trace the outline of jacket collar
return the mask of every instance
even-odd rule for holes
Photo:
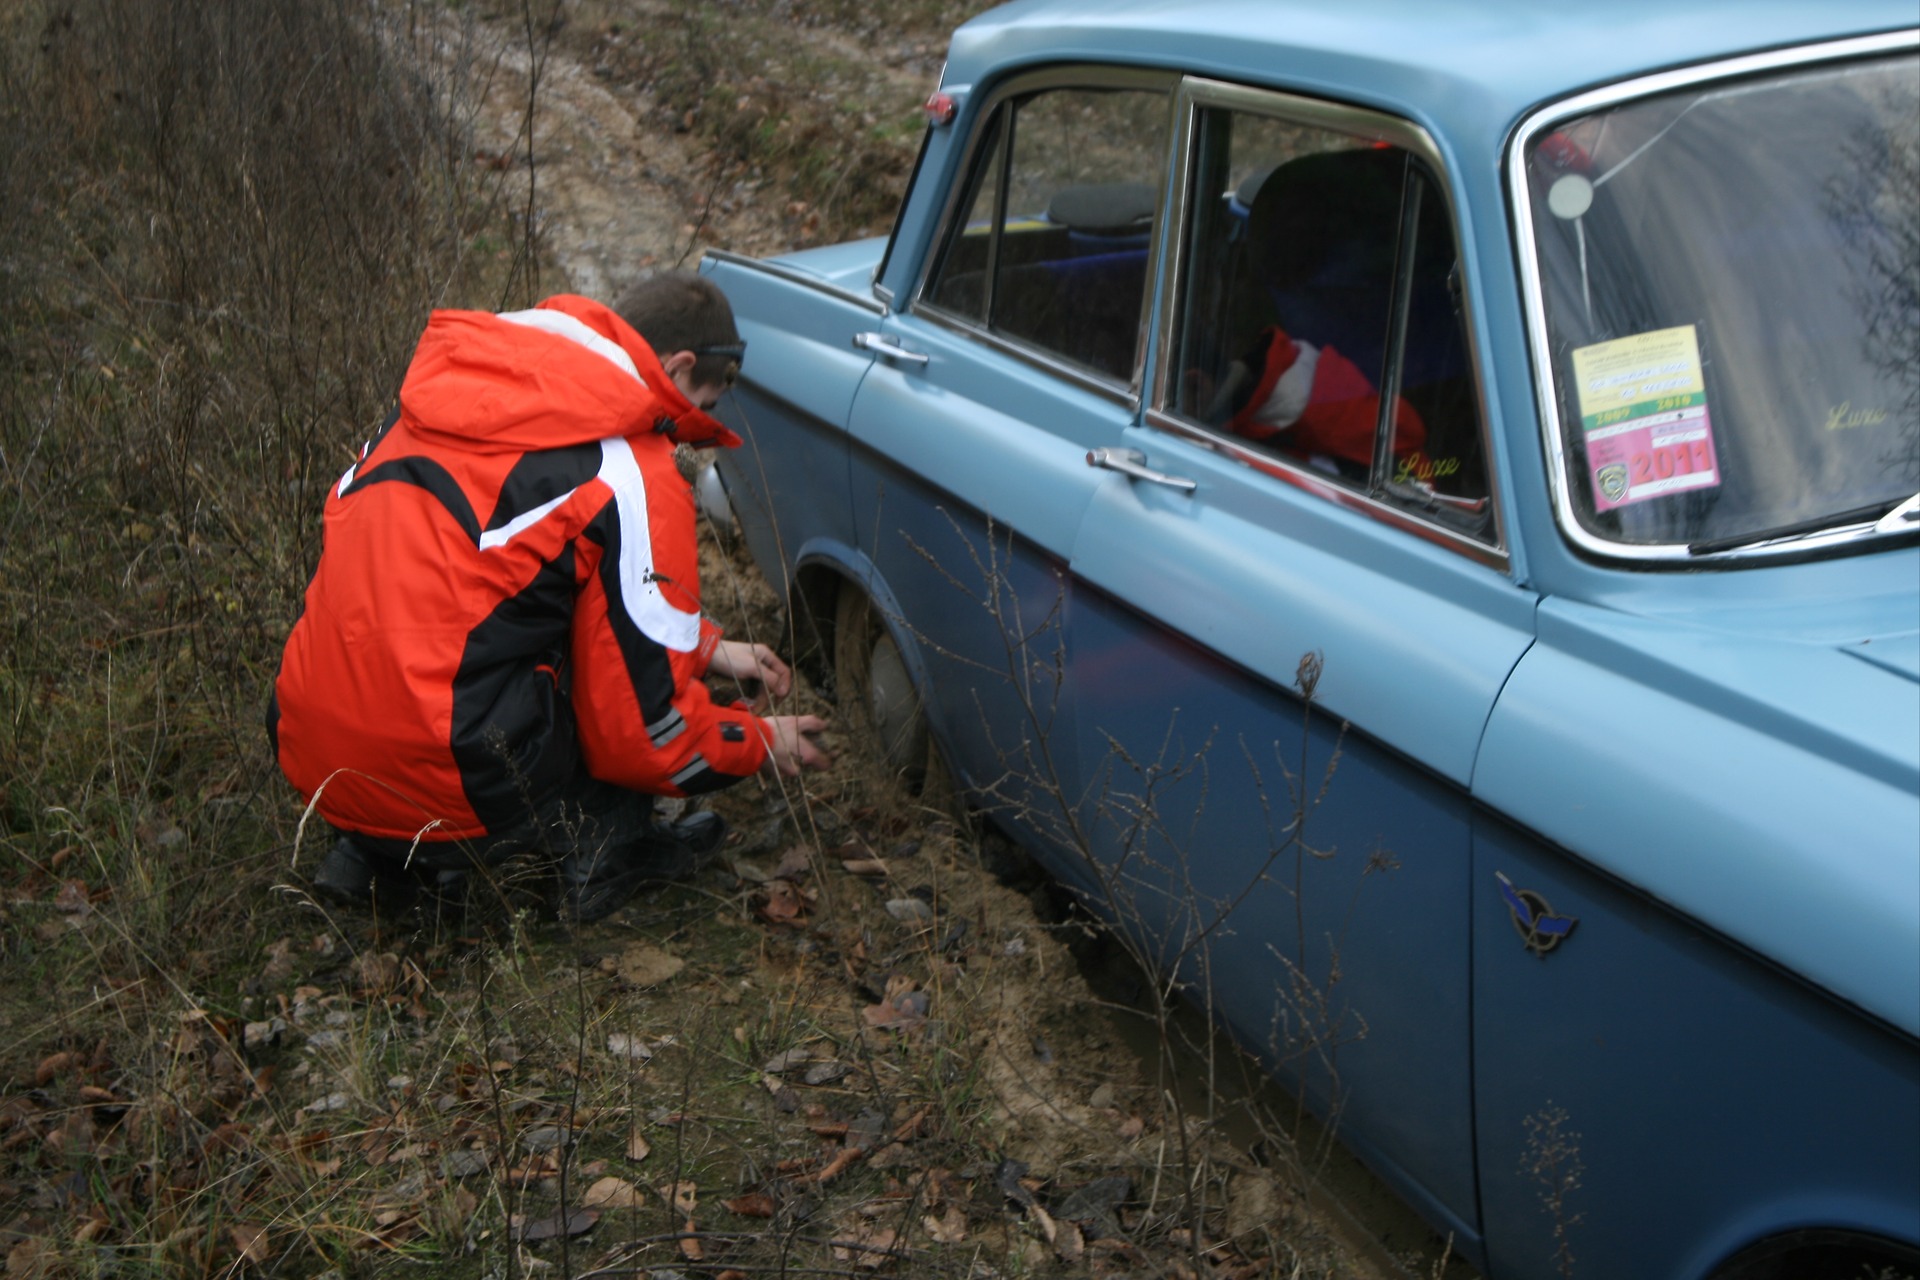
[[[671,442],[696,448],[739,447],[743,438],[693,404],[666,373],[652,347],[612,309],[579,295],[556,295],[538,303],[536,309],[558,311],[570,315],[616,345],[632,362],[634,370],[652,398],[653,421],[634,424],[635,435],[648,430],[667,437]]]

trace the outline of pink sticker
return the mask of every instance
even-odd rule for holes
[[[1704,402],[1674,411],[1650,415],[1587,431],[1585,440],[1596,506],[1599,511],[1720,483],[1709,415]]]

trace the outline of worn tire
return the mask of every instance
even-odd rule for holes
[[[835,690],[842,716],[851,732],[868,736],[882,765],[911,793],[918,794],[926,782],[933,749],[925,712],[899,648],[869,596],[853,583],[844,583],[837,594],[834,635]]]

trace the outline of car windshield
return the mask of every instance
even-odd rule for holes
[[[1920,489],[1920,61],[1902,56],[1787,72],[1638,99],[1557,124],[1531,139],[1525,161],[1557,404],[1563,508],[1591,541],[1693,556],[1854,531],[1916,528],[1896,510]]]

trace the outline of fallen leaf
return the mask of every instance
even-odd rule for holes
[[[642,1134],[635,1130],[631,1135],[627,1146],[626,1155],[629,1160],[638,1162],[646,1159],[650,1154],[650,1146]]]
[[[641,1062],[650,1061],[655,1051],[642,1038],[622,1032],[616,1032],[609,1035],[607,1043],[608,1052],[616,1057]]]
[[[582,1234],[596,1223],[600,1215],[596,1210],[581,1208],[563,1214],[557,1212],[533,1221],[526,1221],[522,1215],[514,1215],[510,1221],[510,1228],[513,1240],[521,1242],[532,1242],[556,1237],[563,1234],[570,1236]]]
[[[813,854],[809,846],[802,844],[792,846],[784,852],[773,874],[776,879],[799,880],[811,871]]]
[[[920,898],[909,896],[887,901],[884,908],[894,919],[902,923],[913,924],[930,922],[934,914],[932,906]]]
[[[690,1181],[681,1181],[670,1185],[655,1188],[662,1200],[670,1202],[676,1212],[684,1217],[691,1217],[697,1207],[697,1184]]]
[[[774,1216],[776,1209],[774,1201],[768,1193],[755,1191],[747,1193],[739,1197],[721,1202],[724,1207],[736,1215],[753,1218],[769,1219]]]
[[[276,983],[291,976],[294,970],[294,945],[291,937],[283,936],[266,948],[267,961],[262,970],[261,978],[268,983]]]
[[[376,996],[393,990],[399,982],[402,972],[402,966],[398,957],[390,952],[372,953],[363,951],[353,962],[352,969],[364,995]]]
[[[632,942],[614,959],[615,973],[618,978],[635,987],[651,987],[668,981],[685,969],[685,960],[647,942]]]
[[[6,1259],[6,1274],[11,1277],[34,1277],[51,1274],[57,1257],[57,1247],[52,1241],[38,1237],[28,1237],[14,1245],[8,1252]]]
[[[758,906],[758,912],[764,920],[776,924],[795,924],[801,920],[804,912],[804,903],[795,886],[789,880],[777,879],[767,883],[764,889],[766,900]]]
[[[890,871],[884,860],[867,858],[869,859],[850,859],[842,862],[842,868],[852,875],[885,877],[890,875]]]
[[[865,1154],[863,1149],[849,1146],[843,1148],[833,1158],[815,1177],[815,1181],[823,1185],[837,1177]]]
[[[696,1233],[696,1224],[690,1216],[685,1222],[682,1234],[678,1241],[679,1252],[689,1262],[704,1262],[704,1249]]]
[[[78,1060],[79,1055],[71,1051],[60,1051],[46,1057],[37,1066],[34,1077],[36,1087],[45,1087],[57,1077],[66,1073]]]
[[[1081,1259],[1084,1249],[1084,1243],[1081,1231],[1077,1224],[1071,1221],[1059,1222],[1057,1231],[1053,1238],[1053,1244],[1056,1255],[1064,1262],[1070,1265],[1076,1263]]]
[[[929,1215],[923,1217],[923,1224],[934,1242],[944,1244],[959,1244],[967,1238],[967,1218],[958,1205],[949,1205],[941,1218],[937,1219]]]
[[[892,1258],[897,1237],[893,1229],[867,1223],[851,1238],[835,1240],[831,1246],[836,1259],[850,1262],[859,1267],[872,1270],[885,1266]]]
[[[896,974],[888,979],[885,998],[880,1003],[863,1009],[863,1016],[868,1025],[877,1029],[910,1030],[924,1024],[930,1005],[930,998],[925,992],[916,990],[914,980],[904,975]]]
[[[599,1179],[588,1188],[583,1198],[583,1203],[587,1208],[602,1209],[629,1209],[642,1207],[645,1202],[643,1192],[631,1183],[614,1176],[607,1176]]]
[[[63,882],[53,904],[56,910],[66,914],[83,915],[90,913],[94,908],[87,887],[84,882],[77,880],[68,880]]]

